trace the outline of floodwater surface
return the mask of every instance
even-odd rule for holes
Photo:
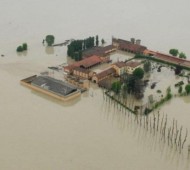
[[[64,103],[33,91],[20,85],[19,81],[24,78],[44,71],[49,66],[59,65],[67,62],[66,47],[47,48],[41,44],[47,34],[54,34],[56,43],[64,42],[68,38],[84,38],[98,34],[100,38],[104,38],[109,45],[112,36],[127,39],[134,37],[142,40],[142,44],[152,49],[167,53],[170,48],[177,48],[190,56],[189,42],[190,38],[189,9],[190,1],[186,0],[177,1],[165,0],[156,1],[146,0],[122,0],[118,1],[112,0],[98,0],[94,1],[82,0],[56,0],[52,1],[48,0],[0,0],[0,54],[4,55],[0,59],[0,169],[5,170],[97,170],[123,170],[127,169],[136,170],[161,170],[186,170],[190,169],[187,147],[190,143],[189,136],[181,153],[173,147],[162,140],[159,135],[146,130],[135,121],[135,116],[119,108],[105,100],[101,89],[92,83],[90,90],[71,102]],[[160,114],[167,115],[169,124],[175,118],[179,124],[190,131],[189,118],[189,97],[172,99],[159,110]],[[16,47],[25,42],[28,44],[28,52],[20,54],[16,53]]]

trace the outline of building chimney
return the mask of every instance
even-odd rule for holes
[[[134,44],[135,44],[135,38],[131,38],[131,43]]]
[[[140,45],[141,44],[141,40],[139,39],[137,39],[136,42],[137,45]]]

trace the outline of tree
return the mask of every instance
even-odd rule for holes
[[[82,58],[82,51],[80,51],[79,50],[78,55],[77,61],[80,61]]]
[[[142,80],[137,78],[135,81],[134,90],[134,92],[133,92],[135,96],[137,99],[141,99],[144,95],[143,92],[144,94],[144,84]]]
[[[187,94],[190,94],[190,84],[188,84],[185,86],[185,90]]]
[[[22,52],[26,50],[27,50],[27,43],[23,43],[23,44],[17,47],[16,51],[18,52]]]
[[[181,67],[183,66],[178,65],[177,67],[176,65],[175,71],[175,75],[179,75],[181,72],[183,68]]]
[[[166,91],[166,100],[170,100],[172,98],[171,87],[168,87]]]
[[[174,56],[177,56],[179,52],[177,49],[170,49],[169,53]]]
[[[26,49],[27,51],[28,46],[27,48],[27,43],[23,43],[22,47],[24,52]]]
[[[181,94],[183,90],[182,86],[180,86],[178,90],[178,93]]]
[[[86,39],[84,39],[83,42],[83,50],[87,49],[86,48]]]
[[[121,88],[121,82],[119,81],[115,81],[117,82],[112,83],[112,87],[111,88],[114,92],[118,94],[120,92]]]
[[[150,61],[147,61],[145,62],[143,67],[145,72],[149,72],[151,69],[151,65]]]
[[[23,51],[23,47],[22,46],[18,46],[17,48],[17,52],[22,52]]]
[[[142,79],[144,76],[144,70],[141,68],[136,68],[133,72],[133,76],[138,79]]]
[[[54,39],[55,39],[53,35],[47,35],[45,41],[46,39],[46,41],[48,45],[48,46],[52,46],[53,42],[54,44]]]
[[[79,61],[79,54],[80,53],[76,52],[75,51],[74,56],[75,61]]]
[[[105,43],[105,40],[103,38],[101,41],[102,45],[106,44]]]
[[[181,52],[179,54],[179,58],[187,59],[186,58],[186,57],[185,53]]]
[[[96,37],[96,46],[99,46],[99,39],[97,34]]]
[[[130,94],[130,92],[134,92],[135,88],[135,77],[133,75],[129,75],[129,77],[128,75],[125,82],[126,88],[127,86],[127,90]]]

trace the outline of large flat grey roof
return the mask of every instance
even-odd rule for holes
[[[60,80],[55,79],[50,77],[44,76],[39,76],[35,78],[31,83],[33,85],[37,86],[46,90],[51,91],[57,94],[62,96],[66,96],[73,92],[77,91],[77,88],[74,86],[68,83],[64,82]]]

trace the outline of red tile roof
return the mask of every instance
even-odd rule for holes
[[[76,67],[72,70],[75,71],[75,70],[83,73],[88,74],[90,73],[90,70],[85,69],[80,67]]]
[[[125,67],[126,65],[126,63],[122,61],[120,62],[113,63],[113,65],[117,66],[119,68]]]
[[[169,55],[158,52],[156,52],[156,54],[154,56],[159,59],[170,62],[175,64],[179,64],[183,65],[187,67],[190,67],[190,61],[185,59],[179,58]]]
[[[73,69],[77,67],[78,66],[72,65],[67,65],[69,66],[64,66],[64,70],[67,71],[71,72]]]
[[[116,73],[115,69],[111,68],[107,69],[97,74],[96,75],[97,78],[100,79],[105,77]]]
[[[85,68],[88,68],[93,66],[97,64],[102,62],[102,61],[99,56],[94,55],[90,57],[89,57],[78,62],[78,63],[80,66],[81,68],[81,66]]]
[[[136,68],[138,66],[142,64],[140,62],[136,62],[130,61],[132,62],[127,62],[126,65],[127,66],[134,68]]]
[[[93,66],[102,62],[101,58],[98,56],[94,55],[90,57],[89,57],[75,63],[68,66],[65,66],[64,69],[67,70],[72,71],[74,68],[79,67],[88,68]]]
[[[124,50],[130,51],[136,53],[143,53],[144,50],[147,49],[146,47],[138,44],[133,44],[132,42],[120,39],[114,39],[113,37],[112,41],[119,44],[119,49]]]
[[[109,53],[116,50],[116,48],[112,45],[107,45],[109,46],[102,47],[100,46],[91,48],[84,51],[83,52],[83,57],[89,57],[93,55],[95,55],[103,57],[107,55]]]

